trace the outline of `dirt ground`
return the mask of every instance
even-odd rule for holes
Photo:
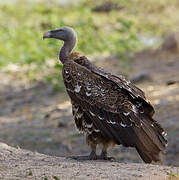
[[[122,163],[119,161],[112,162],[96,161],[77,161],[66,158],[61,157],[49,156],[35,152],[34,153],[29,151],[18,148],[13,148],[2,143],[0,143],[0,179],[5,180],[25,180],[23,179],[29,180],[33,179],[40,180],[67,180],[71,179],[86,180],[114,179],[119,180],[172,180],[177,180],[176,176],[179,172],[179,169],[175,167],[162,166],[145,164],[127,163]]]
[[[16,74],[20,73],[16,71],[7,73],[4,69],[0,69],[0,75],[1,79],[0,84],[0,141],[12,146],[18,147],[45,154],[58,156],[85,155],[89,154],[89,149],[82,134],[79,134],[75,127],[71,113],[71,106],[68,98],[65,92],[54,92],[51,85],[43,82],[38,82],[32,85],[27,85],[23,79],[18,79]],[[179,53],[174,54],[160,50],[146,50],[138,54],[129,61],[129,67],[125,67],[121,64],[119,59],[114,57],[102,58],[95,63],[114,73],[119,74],[123,73],[128,75],[128,78],[132,79],[141,75],[144,74],[144,79],[136,83],[145,93],[154,106],[156,111],[155,118],[161,123],[168,133],[168,138],[169,144],[166,153],[166,160],[168,165],[179,166],[179,90],[179,83],[175,83],[168,85],[169,81],[179,81]],[[110,155],[116,157],[119,162],[131,162],[136,163],[141,161],[136,151],[131,148],[125,148],[121,146],[116,146],[115,148],[110,150]]]

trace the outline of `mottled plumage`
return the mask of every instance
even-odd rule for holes
[[[164,137],[166,134],[162,127],[152,117],[154,113],[154,110],[151,104],[147,101],[143,92],[129,81],[124,78],[105,71],[101,68],[95,66],[84,56],[83,56],[78,53],[71,53],[71,50],[66,58],[62,59],[63,65],[63,79],[72,104],[72,109],[75,122],[77,128],[86,134],[87,143],[91,146],[92,151],[89,157],[91,159],[97,159],[96,151],[96,147],[99,143],[103,145],[101,156],[98,158],[107,159],[107,148],[116,144],[120,145],[121,144],[126,147],[134,147],[145,162],[150,163],[153,161],[160,161],[160,152],[164,151],[167,145],[167,141]]]

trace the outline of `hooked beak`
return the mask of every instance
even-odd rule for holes
[[[43,39],[48,38],[52,38],[52,34],[51,31],[49,31],[43,34]]]

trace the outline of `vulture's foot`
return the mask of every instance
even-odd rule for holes
[[[98,159],[103,160],[110,160],[114,161],[116,159],[113,157],[109,157],[107,156],[107,152],[102,152],[100,156],[99,155]]]

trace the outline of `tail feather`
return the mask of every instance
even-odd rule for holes
[[[143,129],[149,137],[160,150],[163,151],[166,147],[167,143],[167,139],[166,141],[165,137],[166,134],[163,128],[162,128],[157,122],[155,127],[155,125],[150,123],[149,120],[149,119],[153,119],[152,118],[147,116],[143,118],[142,121],[145,122],[143,128]]]
[[[138,153],[142,159],[145,163],[151,163],[152,161],[152,160],[151,156],[147,153],[146,154],[143,150],[142,152],[137,146],[136,149]]]
[[[136,148],[136,149],[142,159],[145,163],[152,163],[152,161],[156,162],[160,162],[163,163],[163,159],[161,159],[160,152],[156,154],[153,154],[146,151],[143,151],[137,147]]]
[[[151,117],[147,117],[146,115],[146,117],[142,119],[143,124],[141,128],[134,128],[135,133],[137,137],[136,145],[136,149],[141,157],[146,163],[150,163],[153,161],[158,162],[156,161],[161,161],[160,152],[164,151],[167,145],[167,141],[164,136],[163,133],[164,132],[163,128],[162,128],[158,126],[154,126],[154,125],[150,123],[149,118]]]

